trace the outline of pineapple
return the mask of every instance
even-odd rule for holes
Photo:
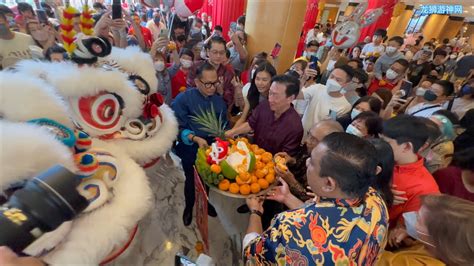
[[[203,126],[199,129],[209,134],[210,136],[217,137],[224,139],[225,137],[224,135],[227,122],[224,122],[223,114],[221,113],[217,118],[215,110],[212,103],[211,104],[210,110],[204,110],[200,108],[200,114],[191,116],[192,121]]]

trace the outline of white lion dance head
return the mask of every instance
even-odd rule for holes
[[[163,103],[161,96],[156,93],[157,83],[151,58],[136,48],[119,49],[113,48],[111,54],[98,60],[94,65],[78,65],[70,62],[54,63],[27,61],[19,63],[14,71],[0,73],[0,133],[2,150],[0,156],[0,164],[3,172],[0,178],[0,189],[5,190],[15,183],[32,177],[54,165],[59,164],[84,177],[78,191],[89,200],[89,207],[73,221],[64,223],[56,230],[44,235],[25,250],[29,254],[42,257],[47,263],[64,265],[73,264],[98,264],[128,240],[130,233],[152,205],[152,194],[145,171],[141,166],[154,161],[170,149],[177,133],[177,122],[171,109]]]

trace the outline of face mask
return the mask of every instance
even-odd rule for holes
[[[355,82],[349,82],[351,83],[347,84],[344,88],[346,92],[350,92],[356,90],[354,89],[358,88],[359,84]]]
[[[33,39],[40,42],[45,41],[48,39],[48,32],[44,30],[38,30],[36,31],[31,33]]]
[[[415,210],[414,212],[407,212],[402,214],[404,219],[405,225],[407,232],[408,235],[416,239],[418,239],[418,236],[416,228],[417,219]]]
[[[193,35],[197,33],[201,32],[201,29],[193,27],[190,31],[191,35]]]
[[[8,27],[4,24],[0,24],[0,36],[7,36],[10,32]]]
[[[416,96],[424,96],[426,91],[427,90],[421,87],[418,87],[416,90]]]
[[[450,59],[456,59],[457,57],[457,55],[453,54],[451,54],[450,57]]]
[[[335,66],[336,60],[329,60],[327,67],[327,71],[331,71],[333,70]]]
[[[386,53],[390,55],[393,55],[397,50],[397,48],[392,46],[388,46],[386,49]]]
[[[390,80],[394,80],[395,79],[398,77],[398,73],[397,73],[391,69],[390,69],[388,70],[387,70],[386,74],[386,78]]]
[[[349,124],[346,130],[346,133],[354,135],[360,137],[364,137],[364,136],[360,131],[360,130],[356,128],[356,127],[351,124]]]
[[[361,111],[355,108],[353,108],[351,112],[351,118],[353,121],[355,117],[361,113]]]
[[[469,85],[467,84],[463,86],[460,91],[460,97],[467,95],[469,95],[473,94],[473,88]]]
[[[342,88],[342,87],[336,80],[332,79],[328,79],[326,84],[326,88],[328,93],[333,92],[339,92]]]
[[[184,59],[180,59],[180,61],[181,65],[185,68],[189,68],[192,66],[193,62],[190,60]]]
[[[163,61],[156,61],[154,64],[155,70],[159,72],[163,71],[165,67],[165,65]]]
[[[435,101],[437,99],[437,95],[433,92],[430,90],[426,90],[426,91],[424,95],[424,99],[429,102]]]
[[[202,51],[201,49],[200,56],[202,59],[207,59],[207,54],[204,48]]]
[[[303,56],[308,57],[306,58],[311,58],[311,56],[315,56],[316,58],[317,53],[315,52],[310,52],[304,51]]]
[[[430,50],[430,47],[429,46],[425,46],[424,45],[423,50]]]

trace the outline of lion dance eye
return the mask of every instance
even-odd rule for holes
[[[111,94],[102,94],[97,96],[87,97],[80,98],[77,103],[78,113],[85,123],[92,127],[102,130],[107,130],[116,128],[120,120],[121,116],[121,107],[119,99],[115,95]]]

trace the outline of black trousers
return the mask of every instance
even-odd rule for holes
[[[193,142],[193,145],[187,145],[182,142],[178,142],[175,148],[175,152],[177,156],[181,158],[183,170],[185,175],[185,184],[184,188],[185,202],[185,207],[192,210],[195,202],[195,192],[194,171],[193,167],[195,163],[197,153],[199,146]],[[209,195],[209,187],[203,183],[206,191],[207,195]],[[210,139],[212,138],[206,139],[208,143],[214,140]]]

